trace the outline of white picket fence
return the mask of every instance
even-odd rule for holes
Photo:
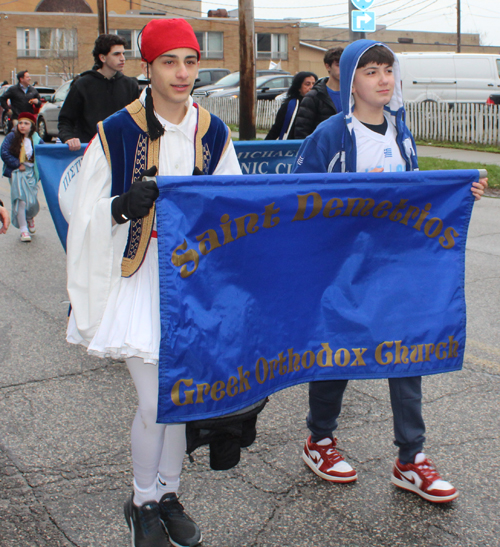
[[[226,124],[239,125],[239,100],[231,98],[219,97],[208,97],[204,98],[195,98],[196,102],[212,113],[221,118]],[[256,127],[263,130],[269,130],[273,124],[278,110],[282,102],[271,100],[257,100]]]
[[[499,105],[493,105],[474,103],[454,103],[450,105],[446,103],[413,103],[407,102],[405,106],[407,113],[407,124],[416,139],[430,139],[444,141],[474,143],[496,145],[500,143],[499,119]]]
[[[496,145],[500,145],[500,105],[492,105],[473,103],[455,103],[451,105],[447,103],[422,103],[406,102],[405,106],[407,114],[407,124],[416,139],[423,140],[430,139],[440,141],[463,142]],[[218,116],[227,124],[239,125],[239,101],[231,98],[207,98],[196,99],[198,103],[211,112]],[[258,129],[265,131],[269,130],[273,124],[281,102],[261,100],[257,102],[257,118],[256,125]]]

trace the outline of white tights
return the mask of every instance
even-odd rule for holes
[[[28,229],[26,215],[26,204],[23,200],[19,200],[18,207],[17,219],[20,231],[23,232],[28,232]]]
[[[158,392],[158,366],[145,364],[142,358],[133,357],[126,359],[126,363],[135,385],[139,400],[139,406],[132,425],[131,439],[134,481],[134,503],[139,506],[154,499],[158,501],[162,495],[168,492],[176,492],[179,486],[182,464],[186,448],[185,424],[156,424]]]

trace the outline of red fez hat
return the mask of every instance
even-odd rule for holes
[[[21,119],[26,119],[28,120],[35,125],[36,123],[36,115],[32,113],[27,112],[23,112],[18,115],[18,121],[23,120]]]
[[[198,61],[200,58],[200,49],[199,44],[192,27],[186,20],[179,18],[173,19],[156,19],[149,22],[144,28],[141,35],[141,46],[140,48],[142,59],[150,64],[160,55],[175,48],[189,48],[197,51]]]

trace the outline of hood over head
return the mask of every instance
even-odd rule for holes
[[[344,116],[348,125],[352,117],[352,113],[354,106],[354,98],[352,94],[352,89],[355,72],[360,58],[366,51],[375,46],[383,46],[393,53],[394,57],[393,71],[395,82],[395,86],[393,95],[385,110],[389,111],[394,115],[404,107],[402,92],[400,67],[398,59],[395,53],[385,44],[381,42],[366,39],[362,39],[354,42],[345,48],[340,59],[340,88],[341,100]]]

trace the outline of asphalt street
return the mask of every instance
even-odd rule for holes
[[[498,510],[500,495],[500,438],[499,417],[500,373],[500,199],[486,198],[475,204],[466,251],[466,294],[468,310],[468,340],[463,371],[424,378],[424,415],[427,426],[426,451],[443,475],[459,489],[460,497],[450,504],[434,505],[394,487],[390,481],[391,466],[397,452],[392,444],[392,421],[386,381],[352,381],[347,390],[338,436],[340,449],[358,471],[358,482],[348,485],[331,485],[314,476],[303,464],[300,455],[306,435],[307,387],[303,384],[275,394],[259,418],[257,441],[243,452],[240,464],[230,471],[210,471],[207,450],[196,451],[194,463],[185,458],[180,499],[202,527],[205,547],[403,546],[422,547],[500,547],[500,520]],[[41,211],[37,219],[37,232],[31,244],[21,244],[17,228],[0,237],[0,547],[125,547],[131,543],[121,507],[132,489],[129,431],[136,404],[136,394],[124,363],[88,357],[84,349],[68,345],[65,340],[68,300],[65,288],[65,256],[57,236],[41,192]],[[0,199],[9,204],[9,183],[5,178],[0,179]]]

